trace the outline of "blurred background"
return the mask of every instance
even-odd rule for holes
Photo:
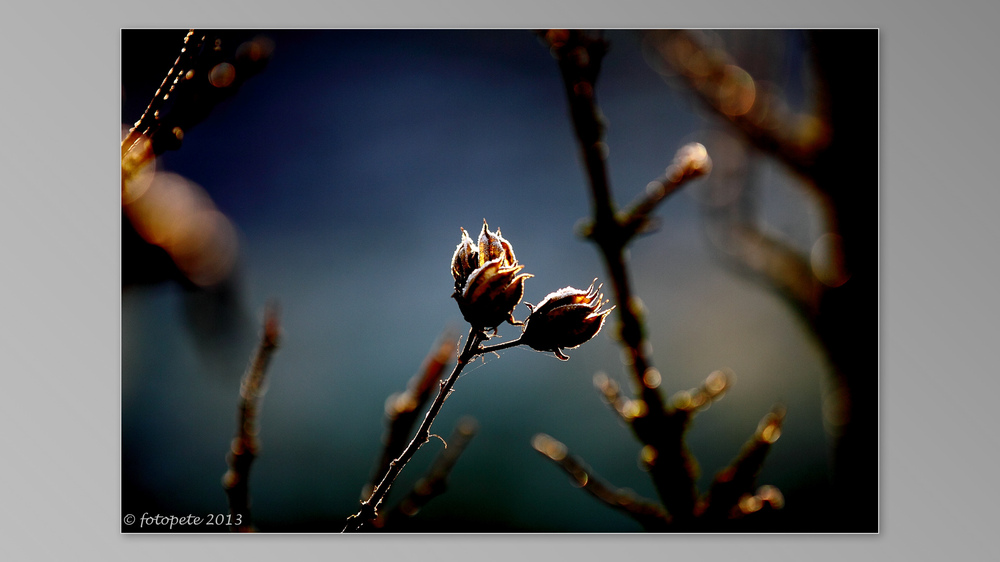
[[[271,363],[259,421],[262,447],[250,475],[254,523],[264,532],[338,531],[357,505],[380,453],[386,398],[404,388],[444,332],[467,333],[453,298],[449,264],[463,227],[475,235],[484,218],[510,241],[527,274],[524,301],[534,303],[567,284],[580,288],[607,276],[595,246],[574,234],[574,226],[592,211],[557,63],[532,31],[523,30],[428,30],[227,31],[227,37],[257,41],[271,52],[267,66],[183,134],[180,149],[165,151],[141,187],[123,197],[122,274],[122,513],[203,514],[228,511],[221,481],[235,425],[240,378],[258,340],[264,306],[271,298],[279,303],[283,339]],[[766,462],[758,483],[780,487],[787,503],[767,531],[829,530],[825,507],[831,483],[831,410],[822,408],[832,369],[807,323],[776,293],[726,264],[715,247],[705,208],[750,184],[761,227],[803,253],[816,255],[826,230],[822,205],[779,163],[756,153],[652,54],[648,35],[614,29],[595,91],[608,125],[609,171],[614,197],[623,207],[663,172],[683,143],[706,144],[716,171],[660,204],[660,229],[633,242],[629,254],[634,289],[645,305],[653,360],[667,394],[696,387],[715,369],[732,369],[736,384],[724,398],[696,417],[687,440],[701,467],[700,491],[731,461],[775,402],[788,408],[784,429]],[[448,491],[392,530],[444,532],[636,532],[642,527],[575,487],[569,477],[530,446],[539,431],[557,438],[609,482],[655,500],[656,492],[637,460],[641,446],[594,389],[593,376],[600,372],[630,388],[611,318],[597,338],[569,353],[569,362],[519,347],[468,366],[432,429],[446,438],[462,416],[475,416],[480,428],[451,474]],[[804,32],[730,30],[703,35],[725,48],[794,110],[809,111],[817,88]],[[122,137],[142,115],[180,51],[186,30],[123,30],[122,35]],[[392,507],[425,471],[443,444],[432,439],[400,475],[387,502]],[[184,234],[157,235],[154,227],[182,214],[199,217]],[[503,339],[516,337],[516,327],[500,327]],[[190,248],[176,241],[186,236],[199,241]]]

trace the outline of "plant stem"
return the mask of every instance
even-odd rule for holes
[[[521,344],[522,337],[517,337],[519,338],[491,346],[488,346],[479,348],[478,354],[484,354],[498,351],[516,346]]]
[[[472,328],[462,351],[452,372],[446,380],[442,381],[440,389],[417,432],[399,457],[390,463],[385,474],[368,499],[362,502],[359,512],[349,517],[342,532],[356,532],[365,524],[376,518],[378,508],[398,474],[421,446],[429,440],[431,426],[465,365],[475,357],[484,351],[480,346],[485,337],[482,331]],[[506,346],[504,343],[494,347]]]
[[[228,470],[223,477],[223,486],[227,496],[231,514],[234,523],[230,525],[230,530],[236,532],[254,531],[251,519],[248,483],[250,469],[259,449],[257,420],[261,394],[268,365],[273,354],[279,345],[280,333],[277,305],[273,302],[267,306],[260,342],[241,381],[237,431],[227,455]]]

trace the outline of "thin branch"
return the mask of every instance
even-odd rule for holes
[[[760,422],[756,431],[744,446],[737,458],[726,468],[717,473],[705,498],[699,507],[699,517],[705,520],[730,518],[733,514],[733,510],[739,508],[741,502],[752,489],[771,446],[780,437],[785,411],[782,406],[775,406]]]
[[[691,180],[707,175],[711,170],[712,162],[704,146],[699,143],[690,143],[678,150],[671,165],[666,169],[665,173],[648,184],[644,193],[640,194],[624,211],[617,213],[615,219],[620,225],[626,237],[625,245],[635,236],[653,230],[655,225],[652,213],[659,204]],[[589,238],[593,236],[593,221],[585,220],[578,228],[578,233]]]
[[[446,446],[439,453],[426,475],[419,480],[409,494],[395,507],[387,513],[379,515],[372,524],[377,528],[382,528],[400,516],[411,517],[415,515],[433,499],[443,494],[447,489],[448,479],[454,466],[471,441],[478,431],[478,422],[469,415],[461,419],[453,432],[448,438]]]
[[[633,431],[657,462],[650,463],[650,473],[659,494],[675,523],[683,526],[693,519],[697,496],[694,479],[694,461],[683,441],[687,415],[673,417],[673,410],[666,405],[658,389],[661,377],[649,358],[640,301],[633,296],[626,264],[625,249],[632,237],[648,223],[651,210],[686,181],[703,175],[711,167],[706,152],[700,145],[681,148],[674,164],[666,173],[659,189],[655,188],[618,218],[610,191],[605,161],[607,150],[603,142],[604,124],[595,100],[594,87],[602,59],[608,47],[604,40],[579,31],[549,30],[542,35],[559,65],[569,103],[571,118],[584,161],[592,197],[594,215],[586,234],[599,248],[609,272],[619,307],[621,339],[640,397],[633,405],[635,415],[629,419]]]
[[[385,411],[388,427],[384,442],[382,454],[373,474],[373,478],[383,476],[390,463],[400,455],[407,443],[416,420],[431,397],[432,391],[441,379],[453,356],[455,335],[447,330],[434,345],[426,357],[420,369],[409,381],[405,391],[391,395],[386,402]],[[362,497],[369,496],[379,481],[373,479],[363,490]]]
[[[447,379],[441,382],[440,389],[417,432],[400,456],[391,462],[369,498],[362,502],[359,512],[349,517],[342,532],[357,532],[363,525],[377,518],[379,507],[399,473],[420,447],[429,440],[431,426],[458,378],[464,366],[481,352],[480,344],[487,338],[483,332],[472,328],[462,351],[452,372]]]
[[[481,347],[478,353],[482,354],[491,353],[517,346],[522,344],[522,338],[519,336],[518,338],[490,346]]]
[[[237,432],[231,444],[231,451],[226,455],[229,468],[223,477],[223,486],[226,492],[230,509],[231,519],[230,530],[242,532],[253,531],[250,509],[248,482],[250,468],[259,451],[258,430],[258,413],[268,364],[279,343],[280,333],[277,305],[271,302],[266,308],[260,342],[241,381],[238,414]]]
[[[734,63],[731,56],[719,48],[704,46],[695,33],[687,30],[661,30],[649,34],[653,47],[653,54],[674,68],[701,100],[719,115],[737,127],[751,144],[777,157],[798,173],[809,178],[810,170],[819,152],[830,142],[830,128],[825,119],[807,114],[791,114],[783,100],[774,94],[762,89],[749,73]]]
[[[690,416],[706,408],[713,402],[720,399],[732,387],[734,376],[730,370],[717,370],[708,375],[703,383],[697,388],[676,393],[671,398],[671,403],[677,416]]]
[[[724,210],[708,215],[709,221],[708,226],[716,233],[715,244],[732,264],[745,272],[758,277],[780,294],[808,320],[815,314],[826,287],[815,275],[809,259],[787,243],[762,231],[753,223],[730,217]]]
[[[642,376],[651,365],[645,351],[643,327],[639,318],[637,301],[633,298],[623,254],[629,236],[616,218],[605,164],[606,148],[603,142],[604,124],[595,100],[594,87],[602,59],[609,45],[602,39],[591,37],[580,31],[550,30],[543,36],[549,43],[552,54],[557,58],[569,103],[572,121],[586,169],[592,197],[594,217],[588,235],[599,247],[605,259],[619,306],[622,339],[631,355],[633,371],[642,391],[642,396],[654,416],[662,415],[663,409],[662,397],[654,390],[641,383]]]
[[[630,516],[643,526],[646,530],[655,531],[667,529],[671,520],[661,506],[647,499],[639,497],[632,491],[621,488],[617,488],[601,479],[577,457],[569,453],[567,447],[562,443],[548,435],[540,433],[535,435],[532,441],[532,446],[568,473],[580,487],[607,505]]]
[[[269,60],[273,47],[270,40],[258,37],[244,42],[238,40],[239,33],[221,32],[214,34],[214,42],[205,34],[197,34],[191,29],[185,37],[180,53],[141,117],[135,124],[122,144],[122,189],[124,194],[128,182],[158,155],[180,147],[185,134],[209,115],[216,105],[234,95],[245,81],[261,71]]]
[[[604,399],[620,417],[623,421],[630,422],[634,415],[630,415],[633,409],[631,405],[633,401],[621,394],[619,385],[615,380],[611,379],[604,373],[599,373],[594,376],[593,382],[596,388],[601,392]]]

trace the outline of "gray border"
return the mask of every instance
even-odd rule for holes
[[[1000,8],[990,2],[892,3],[851,0],[807,6],[791,1],[608,2],[468,1],[326,3],[289,1],[209,5],[187,1],[149,5],[115,2],[5,7],[3,117],[1,228],[5,242],[3,346],[7,372],[0,405],[4,459],[0,473],[6,484],[2,519],[4,559],[62,559],[79,552],[98,551],[108,559],[217,559],[224,555],[268,559],[320,554],[335,558],[357,554],[444,559],[531,557],[600,558],[689,554],[712,558],[739,555],[751,560],[806,554],[814,560],[908,556],[939,558],[958,550],[964,558],[988,559],[992,500],[1000,496],[991,468],[997,439],[986,431],[996,421],[985,401],[997,395],[990,325],[997,307],[983,298],[995,277],[992,229],[996,180],[984,167],[995,158],[997,122],[995,56],[1000,47],[994,28]],[[123,27],[186,27],[191,25],[233,27],[749,27],[877,27],[881,29],[882,105],[882,325],[882,533],[878,536],[579,536],[397,537],[273,536],[255,538],[127,536],[119,535],[120,366],[119,219],[115,211],[115,163],[108,149],[119,134],[119,29]]]

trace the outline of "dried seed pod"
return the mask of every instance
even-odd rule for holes
[[[456,299],[463,316],[473,327],[482,330],[495,329],[505,320],[514,325],[522,325],[513,318],[513,310],[523,297],[525,281],[531,274],[518,274],[525,267],[517,263],[511,244],[501,236],[499,230],[495,233],[489,231],[485,221],[476,246],[463,228],[463,237],[456,250],[452,260],[452,272],[455,279],[455,291],[452,296]]]
[[[536,306],[525,303],[532,311],[526,320],[523,334],[521,338],[522,342],[538,351],[553,352],[560,360],[568,360],[561,350],[575,348],[596,336],[599,332],[606,318],[614,308],[600,310],[607,303],[600,292],[601,286],[594,287],[595,280],[586,291],[568,287],[563,288],[548,295]]]

